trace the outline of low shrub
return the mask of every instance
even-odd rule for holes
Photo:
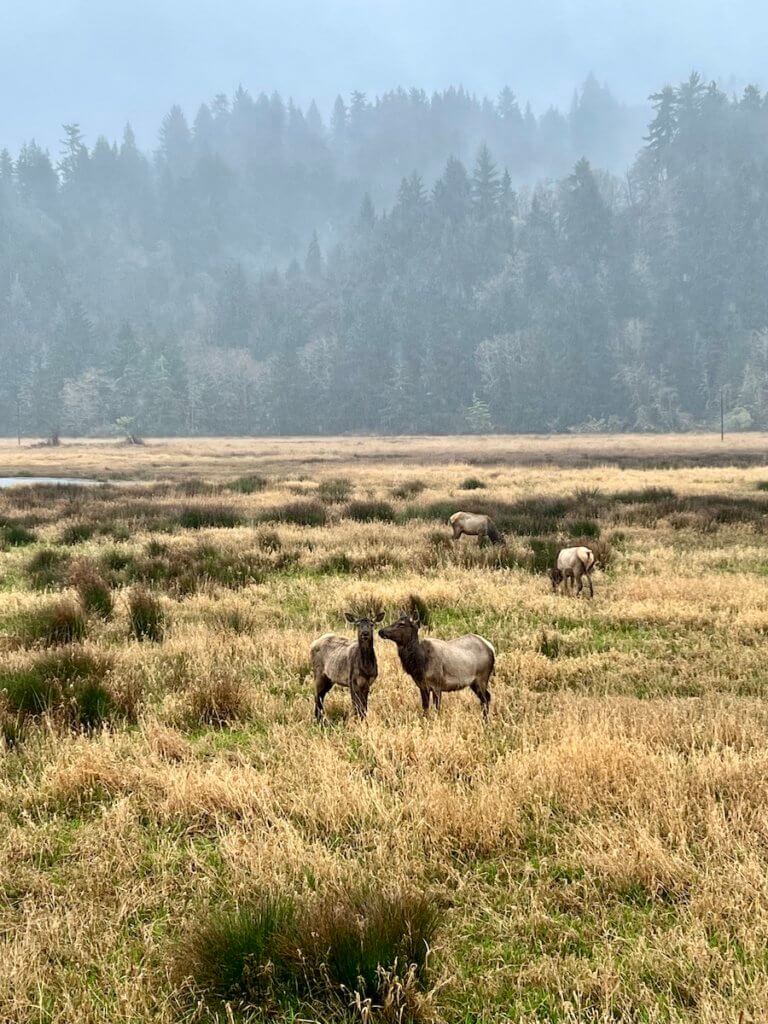
[[[131,592],[128,599],[128,611],[131,632],[138,641],[162,642],[164,636],[165,628],[165,615],[161,604],[157,597],[143,587],[135,587]]]
[[[243,476],[232,481],[226,485],[229,490],[244,494],[250,494],[262,491],[268,486],[268,478],[257,474],[252,474]]]
[[[30,609],[17,616],[14,623],[16,635],[24,646],[57,646],[82,641],[86,633],[86,618],[80,605],[70,598],[61,598]]]
[[[395,513],[393,508],[389,503],[382,501],[355,501],[349,503],[344,510],[344,516],[351,519],[364,522],[377,521],[384,521],[391,522],[395,520]]]
[[[282,543],[279,535],[275,530],[263,529],[258,532],[256,536],[256,543],[261,550],[271,552],[279,552],[282,548]]]
[[[592,551],[595,557],[595,565],[599,568],[603,570],[607,569],[611,564],[613,557],[613,551],[611,543],[606,539],[591,539],[585,543]]]
[[[487,486],[485,482],[479,478],[475,477],[466,477],[459,486],[459,489],[464,490],[472,490],[485,489]]]
[[[92,538],[95,532],[95,527],[92,523],[82,522],[70,524],[63,529],[59,537],[59,542],[65,545],[73,546],[87,541]]]
[[[601,534],[601,528],[599,524],[593,520],[576,520],[567,524],[568,531],[571,535],[583,538],[599,538]]]
[[[676,493],[672,489],[657,487],[647,487],[642,489],[619,492],[616,492],[608,496],[608,500],[625,504],[652,504],[673,501],[676,497]]]
[[[392,490],[393,497],[400,499],[411,499],[424,491],[427,487],[426,483],[421,480],[413,479],[399,485]]]
[[[113,611],[113,600],[110,588],[93,563],[82,560],[71,567],[69,579],[70,585],[74,587],[78,594],[82,607],[86,612],[95,614],[104,619],[110,618]]]
[[[337,552],[329,555],[322,561],[318,567],[319,572],[327,574],[350,574],[353,570],[353,565],[351,560],[347,554],[343,552]]]
[[[352,481],[347,478],[326,478],[319,483],[318,490],[318,496],[324,503],[335,504],[347,501],[351,494],[353,489]]]
[[[267,521],[274,520],[285,523],[291,523],[296,525],[313,527],[326,525],[327,517],[326,507],[319,501],[315,500],[294,501],[285,505],[276,507],[263,514],[263,519]]]
[[[28,545],[34,543],[37,539],[36,534],[19,523],[9,522],[5,522],[0,527],[0,547],[19,547]]]
[[[185,529],[222,528],[234,528],[242,523],[240,516],[233,510],[223,506],[191,506],[182,510],[178,513],[177,520],[178,525]]]
[[[175,488],[178,493],[187,497],[191,497],[208,496],[219,493],[220,487],[216,485],[197,478],[192,478],[176,483]]]
[[[63,586],[67,578],[70,560],[70,556],[63,552],[50,548],[44,548],[34,554],[26,566],[26,573],[32,587],[38,590],[47,590]]]
[[[538,538],[532,537],[529,541],[531,552],[530,570],[535,573],[545,573],[555,566],[558,554],[563,545],[553,538]]]

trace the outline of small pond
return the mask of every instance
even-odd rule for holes
[[[41,485],[93,486],[100,485],[100,481],[92,479],[55,477],[0,477],[0,489],[17,486],[30,485]]]

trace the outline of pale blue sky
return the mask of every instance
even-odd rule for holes
[[[567,107],[572,89],[591,70],[620,96],[636,103],[666,80],[680,80],[694,67],[726,84],[762,80],[768,40],[768,5],[762,0],[555,0],[548,3],[521,3],[516,0],[280,0],[0,0],[0,144],[15,150],[23,140],[33,136],[56,152],[62,122],[79,121],[89,142],[101,132],[114,137],[130,119],[143,146],[153,147],[160,118],[177,101],[192,115],[200,102],[219,91],[231,92],[240,83],[253,92],[276,89],[304,104],[314,96],[325,114],[336,93],[360,89],[372,95],[402,83],[432,90],[453,83],[493,96],[506,82],[538,110],[553,102]]]

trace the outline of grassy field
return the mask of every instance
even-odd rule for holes
[[[0,442],[0,474],[93,476],[117,482],[93,489],[32,487],[0,492],[0,1021],[16,1024],[357,1020],[475,1022],[744,1022],[765,1020],[768,1003],[768,479],[765,436],[745,435],[722,443],[715,437],[344,439],[154,441],[136,448],[85,442],[47,449]],[[400,669],[394,646],[377,640],[379,671],[364,724],[353,717],[347,692],[330,691],[325,729],[313,724],[307,645],[324,631],[347,632],[344,610],[382,604],[390,617],[410,601],[427,609],[431,636],[483,633],[499,652],[489,723],[471,692],[446,696],[440,715],[422,718],[418,690]],[[427,965],[418,972],[392,963],[368,992],[340,985],[330,955],[362,914],[377,922],[395,908],[423,915],[431,913]],[[553,595],[543,572],[558,544],[581,539],[598,554],[594,601]],[[457,509],[489,511],[506,534],[501,548],[451,543],[446,516]],[[237,944],[290,906],[296,919],[271,942],[267,967]],[[243,969],[231,985],[223,977],[233,964]]]

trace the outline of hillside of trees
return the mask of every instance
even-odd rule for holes
[[[56,162],[33,143],[0,157],[0,434],[216,434],[606,430],[677,430],[712,425],[723,389],[731,427],[768,429],[768,97],[752,86],[733,98],[695,75],[654,95],[647,128],[591,78],[586,82],[566,116],[552,110],[537,118],[506,89],[494,103],[452,88],[438,95],[398,91],[370,102],[361,93],[337,102],[327,125],[314,103],[304,112],[276,95],[253,98],[243,90],[201,107],[191,125],[177,107],[164,119],[156,154],[142,154],[128,128],[120,145],[100,138],[89,149],[77,125],[65,126],[62,154]]]

